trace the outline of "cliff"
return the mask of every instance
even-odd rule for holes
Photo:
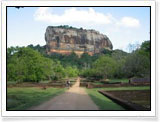
[[[67,26],[48,26],[45,33],[46,47],[47,53],[50,54],[56,52],[56,53],[69,54],[73,51],[77,54],[80,55],[85,52],[91,55],[92,55],[95,53],[99,53],[101,49],[105,48],[111,50],[112,50],[113,47],[111,42],[107,36],[99,33],[98,31],[92,30],[88,30],[80,28],[80,29],[75,28]]]

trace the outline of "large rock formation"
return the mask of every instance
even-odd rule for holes
[[[107,36],[99,33],[98,31],[92,30],[88,30],[80,28],[80,29],[75,28],[67,26],[48,26],[46,30],[45,36],[47,52],[49,54],[53,53],[53,52],[65,54],[70,54],[73,50],[76,54],[80,55],[85,52],[91,55],[92,55],[95,53],[99,53],[101,49],[106,48],[110,50],[112,50],[113,47],[111,42]]]

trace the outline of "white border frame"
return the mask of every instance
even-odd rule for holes
[[[2,4],[2,74],[2,116],[29,116],[36,116],[40,117],[44,116],[57,117],[63,117],[61,116],[70,117],[77,117],[75,116],[82,117],[132,117],[155,117],[156,115],[156,108],[155,110],[156,101],[155,97],[156,87],[155,88],[156,83],[155,74],[156,74],[155,69],[155,22],[155,2],[153,1],[93,1],[44,1],[3,1]],[[151,56],[151,63],[152,61],[151,68],[151,111],[6,111],[6,6],[92,6],[142,6],[151,6]]]

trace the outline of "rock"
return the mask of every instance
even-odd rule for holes
[[[80,29],[75,28],[67,26],[48,26],[45,33],[46,47],[46,49],[48,54],[55,53],[53,52],[64,54],[70,54],[73,50],[76,54],[80,55],[84,53],[85,52],[89,54],[89,55],[93,55],[95,53],[99,53],[102,49],[106,48],[104,49],[112,50],[113,47],[111,42],[107,36],[99,33],[98,31],[92,30],[88,30],[80,28]]]

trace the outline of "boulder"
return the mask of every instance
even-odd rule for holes
[[[46,50],[48,54],[54,53],[69,54],[72,52],[74,52],[79,55],[83,54],[84,52],[90,54],[88,55],[92,55],[95,53],[99,53],[102,49],[106,48],[104,49],[112,50],[113,47],[111,42],[107,36],[103,34],[101,34],[97,31],[93,30],[88,30],[80,28],[81,29],[71,27],[59,26],[48,26],[45,33],[46,46]]]

